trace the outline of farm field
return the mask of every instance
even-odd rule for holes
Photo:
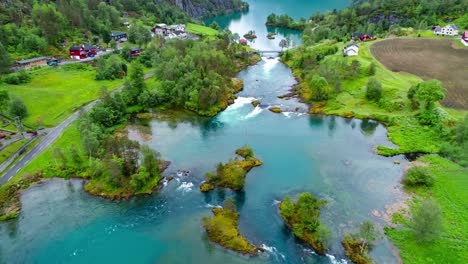
[[[0,89],[9,91],[10,95],[19,97],[25,102],[30,116],[26,118],[25,123],[30,126],[40,126],[51,127],[55,126],[64,120],[80,107],[98,98],[101,88],[105,86],[108,90],[112,90],[122,86],[125,80],[103,81],[95,81],[96,71],[91,67],[80,70],[69,67],[62,66],[57,68],[44,68],[31,71],[32,79],[30,83],[17,85],[1,84]]]
[[[424,79],[436,79],[441,80],[447,90],[446,98],[442,102],[443,106],[462,109],[468,109],[468,49],[454,49],[451,45],[451,40],[445,39],[411,39],[402,38],[398,39],[390,39],[377,42],[371,46],[371,51],[375,58],[387,68],[392,71],[397,72],[405,72],[417,75]]]

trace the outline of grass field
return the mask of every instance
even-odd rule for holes
[[[384,65],[390,70],[396,72],[406,72],[414,74],[424,79],[437,79],[443,82],[444,86],[448,90],[446,97],[441,103],[445,106],[464,109],[468,109],[468,74],[468,50],[452,48],[450,40],[422,39],[409,39],[402,38],[398,39],[390,39],[378,42],[371,46],[371,53]]]
[[[203,36],[214,36],[218,34],[219,32],[209,27],[204,26],[191,23],[188,23],[186,29],[187,32],[190,33]]]
[[[28,140],[27,139],[23,139],[9,145],[1,150],[0,151],[0,164],[7,160],[10,156],[22,147]]]
[[[26,173],[33,173],[39,170],[43,170],[45,169],[55,162],[56,159],[53,154],[53,149],[60,148],[67,157],[69,162],[73,162],[69,157],[69,148],[74,145],[80,152],[84,156],[81,150],[81,140],[76,121],[74,121],[67,127],[63,131],[60,137],[49,147],[42,153],[40,154],[21,170],[16,174],[15,178],[20,178],[16,176],[22,175]],[[44,177],[54,177],[57,175],[48,175],[45,171]]]
[[[29,116],[25,121],[25,123],[32,126],[36,126],[40,125],[48,127],[52,127],[58,124],[65,119],[81,106],[98,98],[101,87],[107,87],[108,91],[118,88],[124,83],[124,80],[104,81],[95,81],[95,70],[91,68],[88,70],[72,70],[61,67],[57,68],[44,68],[31,71],[32,79],[30,83],[18,85],[1,84],[0,89],[5,89],[13,96],[19,96],[25,103],[29,112]]]
[[[405,263],[409,264],[448,263],[468,263],[468,238],[467,234],[468,226],[468,210],[467,206],[468,196],[468,171],[458,165],[440,157],[432,156],[426,156],[421,160],[430,164],[430,168],[435,178],[435,185],[429,189],[417,189],[415,192],[417,198],[430,196],[434,198],[441,208],[443,213],[443,229],[441,237],[432,242],[426,243],[418,242],[414,234],[408,225],[401,228],[394,229],[390,228],[386,228],[386,234],[400,250],[400,255]]]

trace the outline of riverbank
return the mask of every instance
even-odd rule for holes
[[[324,101],[314,101],[309,91],[310,81],[305,79],[303,68],[297,65],[297,60],[301,55],[297,53],[298,49],[290,51],[288,55],[283,55],[282,60],[291,68],[299,83],[295,89],[297,94],[302,97],[305,102],[311,105],[309,113],[341,116],[347,118],[372,119],[382,123],[388,128],[388,138],[399,148],[393,148],[385,146],[377,146],[376,153],[385,156],[393,156],[410,153],[439,153],[442,144],[446,141],[446,137],[437,129],[420,124],[416,117],[419,112],[412,110],[407,95],[408,89],[423,80],[419,77],[409,74],[392,72],[387,69],[370,54],[370,46],[372,42],[360,43],[359,56],[347,58],[341,55],[343,43],[330,42],[311,47],[303,48],[309,50],[320,49],[325,45],[334,45],[338,47],[338,53],[326,56],[321,64],[329,62],[350,64],[351,60],[359,62],[357,77],[352,79],[344,79],[337,94]],[[370,77],[376,78],[382,85],[384,104],[380,104],[366,99],[366,84]],[[452,124],[468,112],[461,110],[449,109],[441,107],[449,117],[448,124]],[[375,65],[375,74],[371,76],[366,73],[371,64]]]
[[[417,153],[438,154],[441,150],[443,145],[451,140],[450,132],[468,111],[445,108],[438,103],[437,108],[445,117],[443,125],[439,126],[422,125],[418,116],[419,112],[413,109],[407,96],[409,89],[422,81],[419,77],[410,74],[399,72],[391,72],[372,56],[370,49],[371,43],[360,43],[359,57],[343,58],[341,54],[332,54],[325,57],[318,67],[320,74],[326,72],[324,65],[331,61],[336,65],[343,63],[347,65],[353,64],[357,65],[357,77],[343,80],[340,90],[327,100],[319,101],[313,101],[309,88],[313,84],[311,79],[305,79],[304,68],[297,65],[297,58],[302,55],[294,51],[283,56],[283,61],[293,69],[294,74],[300,82],[295,91],[306,102],[311,103],[309,113],[314,114],[336,115],[348,118],[373,119],[385,124],[388,130],[388,139],[399,147],[378,146],[375,150],[378,154],[385,156],[394,156],[402,154]],[[455,163],[442,157],[426,156],[417,160],[428,163],[431,173],[436,176],[436,186],[431,188],[414,190],[410,191],[414,201],[408,200],[408,205],[413,208],[417,205],[418,201],[426,197],[432,197],[441,206],[443,213],[444,230],[442,235],[434,241],[427,243],[418,242],[411,225],[411,220],[407,212],[398,212],[393,214],[392,219],[400,219],[402,226],[395,228],[386,227],[385,232],[389,238],[398,247],[402,260],[409,263],[445,262],[458,263],[463,259],[467,259],[466,254],[459,252],[467,252],[468,245],[466,239],[461,230],[466,229],[467,209],[461,207],[460,201],[466,200],[464,190],[468,185],[468,171]],[[366,98],[366,84],[371,77],[375,78],[382,84],[383,102],[377,103]],[[337,45],[340,53],[343,43],[330,42],[324,45]],[[369,74],[371,65],[375,66],[375,74]],[[312,50],[325,44],[304,48]]]

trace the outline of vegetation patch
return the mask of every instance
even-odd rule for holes
[[[296,203],[293,203],[290,197],[286,196],[279,206],[280,214],[286,224],[293,232],[296,237],[310,245],[318,254],[325,255],[327,248],[327,241],[331,235],[327,226],[320,223],[320,209],[327,203],[323,200],[320,200],[309,193],[303,193],[299,195]]]
[[[202,36],[215,36],[220,33],[216,30],[212,28],[196,24],[190,23],[188,23],[186,27],[186,32]]]
[[[10,156],[20,149],[24,144],[28,142],[28,140],[27,139],[23,139],[18,141],[17,141],[7,146],[1,150],[0,151],[0,164],[7,160]]]
[[[204,227],[210,240],[228,249],[247,255],[256,255],[259,249],[250,243],[239,233],[238,226],[238,222],[239,214],[232,199],[227,199],[224,204],[224,208],[213,208],[212,211],[215,217],[204,217],[202,221]]]
[[[369,221],[366,221],[361,224],[359,232],[351,235],[347,235],[343,238],[342,242],[343,248],[344,246],[346,256],[351,259],[354,263],[359,264],[368,264],[372,263],[372,259],[367,255],[372,246],[373,241],[377,238],[377,233],[375,227],[373,223]]]
[[[239,191],[243,189],[245,182],[245,178],[247,173],[253,168],[262,165],[262,162],[254,157],[253,151],[249,146],[245,146],[235,151],[240,156],[244,158],[242,159],[237,158],[231,159],[227,164],[219,163],[217,166],[216,173],[207,173],[205,177],[207,181],[200,186],[200,190],[203,192],[207,192],[213,190],[217,186],[231,189],[235,191]]]
[[[91,67],[88,67],[84,70],[69,70],[67,66],[55,68],[48,68],[35,70],[30,73],[32,78],[30,82],[16,85],[4,84],[3,88],[9,92],[11,98],[18,97],[24,102],[29,112],[29,116],[25,118],[24,123],[35,126],[40,125],[50,127],[57,125],[68,117],[72,113],[85,104],[98,98],[102,87],[105,86],[109,90],[113,90],[123,85],[123,80],[106,81],[99,81],[95,80],[96,71]]]
[[[385,228],[385,233],[399,249],[402,260],[406,263],[460,263],[460,261],[468,259],[468,238],[465,233],[468,228],[468,211],[466,207],[468,182],[468,173],[466,169],[446,159],[436,156],[425,156],[419,160],[428,164],[434,178],[433,187],[411,188],[415,195],[410,217],[403,222],[403,228]]]

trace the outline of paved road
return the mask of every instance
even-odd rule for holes
[[[0,186],[4,185],[33,159],[41,153],[53,143],[61,134],[65,128],[79,117],[81,111],[87,111],[93,107],[100,100],[96,100],[87,105],[83,108],[73,114],[59,125],[56,127],[50,130],[48,134],[35,146],[26,154],[15,164],[11,168],[6,171],[0,179]],[[144,78],[147,79],[153,76],[156,72],[152,72],[145,75]],[[123,88],[123,86],[112,92],[120,92]]]

